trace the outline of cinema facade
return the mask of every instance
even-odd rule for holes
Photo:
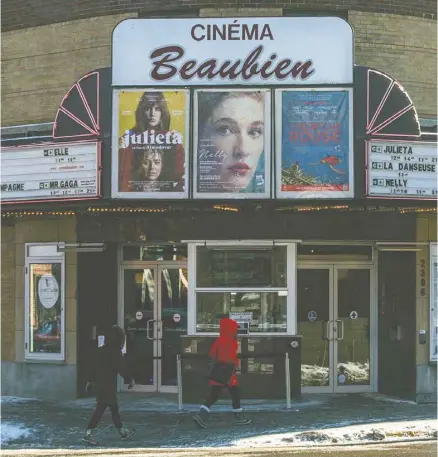
[[[377,69],[353,65],[353,33],[348,23],[335,17],[296,17],[292,18],[186,19],[128,19],[118,24],[112,36],[112,67],[88,72],[67,91],[58,109],[51,140],[39,143],[19,140],[2,148],[2,314],[13,343],[3,349],[2,394],[50,398],[82,396],[93,366],[93,351],[104,342],[105,329],[116,322],[127,330],[126,350],[137,383],[134,392],[177,392],[176,354],[204,354],[223,316],[233,317],[241,324],[242,377],[257,386],[277,383],[285,371],[267,353],[284,352],[297,340],[300,352],[300,393],[348,393],[379,392],[423,402],[436,401],[437,311],[436,137],[422,135],[415,106],[399,82]],[[254,396],[263,397],[267,390],[254,388]],[[167,35],[171,20],[172,39]]]

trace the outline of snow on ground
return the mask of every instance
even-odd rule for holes
[[[364,397],[372,398],[373,400],[382,402],[393,403],[400,403],[416,405],[417,404],[415,401],[407,400],[399,398],[392,397],[385,395],[381,395],[373,393],[368,393],[370,394],[364,393],[366,394],[360,394]]]
[[[293,446],[314,445],[345,444],[356,444],[373,441],[395,441],[415,438],[419,439],[436,438],[437,436],[438,420],[421,420],[409,422],[394,422],[354,425],[343,427],[339,423],[337,428],[333,428],[294,432],[258,436],[236,440],[233,442],[233,446],[246,447],[282,446],[289,445]]]
[[[32,401],[38,401],[37,399],[31,398],[22,397],[8,396],[1,396],[1,402],[2,404],[11,403],[22,403]]]
[[[139,396],[135,398],[134,394],[131,398],[119,396],[119,401],[124,411],[166,412],[178,412],[178,404],[176,401],[163,398],[149,397]],[[242,400],[243,406],[245,410],[254,412],[257,411],[286,411],[286,400],[275,402],[263,400]],[[293,412],[303,408],[317,407],[327,403],[330,399],[320,399],[316,400],[311,400],[296,402],[292,402],[290,411]],[[95,404],[95,398],[91,398],[80,399],[63,402],[63,406],[67,406],[75,408],[93,408]],[[231,408],[231,400],[221,400],[212,408],[212,412],[229,412]],[[191,412],[198,411],[201,403],[195,404],[183,403],[183,412]]]
[[[1,446],[5,445],[12,441],[22,438],[26,438],[31,434],[31,430],[27,428],[22,425],[14,423],[6,423],[2,421],[0,426],[1,440]]]

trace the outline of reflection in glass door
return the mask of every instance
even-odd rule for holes
[[[136,383],[135,390],[140,391],[155,391],[157,387],[157,376],[154,358],[157,351],[156,303],[156,270],[152,267],[142,269],[124,269],[123,298],[124,327],[126,334],[126,355],[129,366]]]
[[[303,335],[302,356],[302,386],[304,391],[333,392],[351,391],[360,392],[371,391],[371,340],[370,336],[371,316],[371,268],[366,266],[314,265],[298,269],[297,278],[297,299],[298,333]]]
[[[176,355],[180,350],[180,336],[187,332],[187,290],[188,284],[187,269],[181,265],[146,265],[142,268],[127,267],[123,268],[123,320],[126,333],[126,355],[136,383],[135,391],[146,391],[175,392],[177,387],[176,367]]]
[[[370,269],[335,267],[335,288],[336,294],[335,301],[337,305],[335,309],[334,334],[336,377],[336,390],[340,391],[344,387],[357,387],[359,391],[364,390],[360,386],[370,386],[370,361],[371,357],[370,336]]]
[[[333,358],[333,345],[329,344],[330,323],[333,318],[332,300],[333,296],[332,287],[332,269],[326,268],[314,268],[308,269],[300,268],[297,272],[297,307],[298,334],[303,336],[301,367],[303,387],[319,387],[321,392],[330,392],[333,388],[330,373],[331,362]]]
[[[187,303],[188,281],[187,268],[177,268],[159,267],[160,281],[160,288],[158,314],[159,322],[159,354],[162,358],[158,361],[159,369],[159,390],[162,392],[177,392],[177,383],[176,354],[180,352],[181,344],[180,339],[181,335],[187,334]]]

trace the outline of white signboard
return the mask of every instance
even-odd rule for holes
[[[66,143],[35,145],[20,147],[9,147],[1,149],[1,202],[20,202],[40,200],[87,199],[99,196],[99,177],[100,143],[95,142]]]
[[[430,361],[438,362],[438,243],[431,243],[430,248],[430,324]]]
[[[437,143],[415,142],[371,141],[367,145],[367,156],[368,196],[378,197],[437,199]]]
[[[180,86],[203,85],[250,85],[353,84],[353,36],[351,26],[345,21],[336,17],[305,17],[271,18],[232,18],[138,19],[128,19],[119,23],[113,31],[112,44],[112,85],[117,86],[148,86],[167,85]]]
[[[253,313],[251,312],[230,312],[229,314],[229,318],[241,323],[244,322],[251,322],[252,320]]]
[[[38,283],[38,296],[41,303],[44,307],[48,309],[53,308],[58,300],[59,296],[59,287],[58,283],[56,279],[53,275],[49,274],[43,274]]]

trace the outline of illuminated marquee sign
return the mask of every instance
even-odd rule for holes
[[[204,19],[128,19],[118,24],[113,33],[112,85],[117,86],[143,86],[172,85],[176,86],[205,85],[241,85],[268,84],[275,85],[306,84],[353,84],[353,38],[351,26],[344,20],[334,17],[295,17],[291,18],[248,18],[230,19],[226,18]]]
[[[1,203],[8,203],[45,200],[82,199],[95,198],[99,196],[100,152],[100,142],[81,142],[83,143],[66,144],[62,143],[17,147],[1,148]]]
[[[437,199],[437,144],[422,142],[404,142],[382,141],[370,141],[367,145],[367,157],[368,195],[375,197],[415,198],[424,199]]]

